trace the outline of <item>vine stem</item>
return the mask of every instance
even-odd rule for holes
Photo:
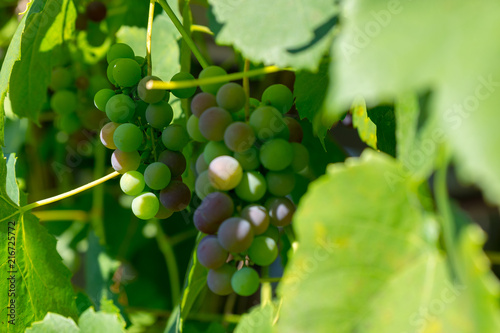
[[[172,306],[175,306],[180,299],[180,288],[179,272],[175,255],[172,245],[169,238],[165,234],[158,220],[154,220],[153,224],[154,223],[157,229],[156,238],[159,247],[165,259],[170,280],[171,292]]]
[[[147,66],[147,70],[148,76],[152,76],[152,52],[151,54],[152,36],[153,24],[155,5],[156,0],[150,0],[147,31],[146,40],[146,49],[147,53],[146,56]]]
[[[263,266],[261,270],[262,279],[260,280],[262,284],[261,289],[261,306],[264,306],[271,303],[272,301],[272,290],[271,283],[268,281],[263,280],[269,278],[269,266]]]
[[[214,35],[214,34],[208,27],[201,25],[191,25],[191,32],[199,32],[204,33],[210,35]]]
[[[250,97],[250,90],[249,77],[247,76],[243,78],[243,88],[245,92],[246,97],[245,110],[245,118],[247,122],[249,119],[250,103],[249,105]],[[244,69],[243,73],[248,73],[248,72],[250,68],[250,61],[246,58],[244,65]]]
[[[33,213],[39,220],[43,222],[66,221],[70,220],[82,222],[88,222],[90,218],[88,213],[84,211],[78,210],[41,210],[43,211],[33,212]]]
[[[184,28],[182,24],[177,17],[170,6],[168,4],[166,0],[156,0],[164,10],[171,20],[174,25],[181,35],[186,43],[189,47],[196,58],[202,67],[205,68],[209,66],[208,62],[204,58],[192,39],[190,35]]]
[[[82,186],[67,192],[61,194],[56,196],[41,200],[27,205],[20,208],[20,211],[23,213],[32,209],[53,203],[72,196],[80,193],[84,191],[92,188],[120,175],[117,171],[114,172],[94,181]]]
[[[218,76],[200,79],[180,81],[175,81],[165,82],[161,81],[153,80],[148,81],[146,85],[148,89],[157,89],[166,90],[187,88],[194,87],[201,85],[219,83],[243,79],[249,77],[257,76],[276,72],[286,70],[292,70],[288,68],[280,68],[276,66],[268,66],[262,68],[241,72],[233,73],[221,76]]]

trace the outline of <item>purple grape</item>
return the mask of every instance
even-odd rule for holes
[[[187,186],[181,181],[175,180],[170,182],[170,184],[160,192],[160,201],[163,206],[168,209],[174,212],[182,211],[184,209],[188,206],[191,200],[191,192]]]
[[[222,192],[214,192],[207,195],[203,200],[200,206],[195,211],[193,220],[197,229],[207,234],[215,234],[222,222],[233,215],[234,211],[234,203],[230,196]]]
[[[207,268],[216,269],[224,265],[228,257],[228,253],[220,244],[216,236],[208,235],[201,240],[198,246],[197,251],[197,257],[200,264]]]
[[[182,175],[186,168],[186,160],[184,156],[181,152],[165,150],[158,156],[158,162],[161,162],[168,166],[171,172],[172,178],[175,178]]]
[[[240,253],[245,251],[251,246],[254,236],[252,225],[247,220],[237,217],[232,217],[225,220],[220,226],[218,232],[218,239],[222,247],[228,251],[232,253]]]

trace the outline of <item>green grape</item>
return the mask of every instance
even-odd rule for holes
[[[208,170],[201,172],[196,179],[195,186],[195,191],[197,195],[200,199],[204,199],[207,195],[216,191],[218,191],[211,184],[209,179]]]
[[[292,169],[297,173],[301,172],[302,171],[308,166],[309,162],[309,157],[310,159],[309,153],[306,147],[300,143],[292,142],[291,145],[292,145],[293,153],[293,157],[291,165]]]
[[[198,126],[199,126],[199,130],[203,136],[205,138],[212,141],[220,141],[224,139],[224,133],[227,127],[231,124],[233,120],[229,112],[221,108],[217,107],[213,107],[208,109],[200,116]]]
[[[134,59],[137,63],[138,64],[142,67],[143,66],[145,62],[145,58],[141,56],[135,56]]]
[[[132,204],[132,211],[136,217],[144,220],[148,220],[154,217],[158,213],[160,204],[158,199],[155,194],[149,192],[146,193],[142,194],[133,199]]]
[[[264,92],[262,96],[262,102],[266,104],[270,104],[277,109],[282,113],[288,112],[291,108],[293,104],[293,95],[289,88],[281,84],[276,84],[268,87]]]
[[[242,152],[246,151],[251,148],[254,143],[256,139],[255,134],[252,128],[247,124],[243,122],[234,122],[227,127],[224,133],[224,141],[227,147],[234,152]]]
[[[144,176],[140,172],[136,171],[130,171],[123,174],[120,179],[120,187],[123,192],[128,195],[132,196],[136,196],[143,192],[145,185]]]
[[[140,165],[141,161],[141,157],[137,151],[131,152],[123,152],[117,149],[113,153],[111,159],[111,163],[113,168],[118,172],[123,174],[129,171],[133,171],[138,169]]]
[[[233,290],[231,286],[231,279],[235,272],[236,272],[236,268],[228,264],[224,264],[224,265],[216,269],[210,269],[207,276],[207,285],[212,292],[218,295],[222,296],[232,294]]]
[[[249,98],[250,109],[255,109],[261,106],[261,102],[257,99],[253,98]]]
[[[257,169],[260,165],[259,156],[259,152],[257,148],[253,147],[243,152],[238,152],[234,153],[234,157],[240,164],[245,171],[249,171]]]
[[[228,75],[226,71],[220,67],[216,66],[209,66],[201,71],[198,78],[200,79],[204,79],[214,77],[223,76]],[[219,88],[226,82],[222,82],[220,83],[208,84],[200,85],[200,89],[204,92],[207,92],[216,95]]]
[[[293,149],[291,144],[283,139],[274,139],[267,142],[261,147],[260,154],[260,160],[263,166],[269,170],[274,171],[278,171],[282,170],[286,168],[292,163],[293,155]]]
[[[131,47],[126,44],[120,43],[118,43],[111,46],[107,54],[107,61],[109,65],[113,60],[114,60],[122,58],[127,58],[134,59],[135,56],[133,51]]]
[[[244,173],[240,182],[235,189],[237,196],[243,200],[250,202],[254,202],[259,200],[263,197],[266,192],[266,181],[264,177],[260,173],[256,171],[250,171]]]
[[[209,175],[210,182],[216,189],[226,191],[233,189],[239,184],[242,178],[243,174],[242,169],[237,160],[230,156],[219,156],[210,162],[208,171]]]
[[[283,119],[288,128],[290,134],[289,141],[290,142],[296,142],[298,143],[302,142],[303,136],[303,130],[300,124],[296,119],[289,117],[284,117]]]
[[[194,115],[199,118],[205,110],[206,110],[212,107],[216,107],[217,105],[216,99],[214,95],[205,92],[201,92],[194,97],[191,102],[191,110]]]
[[[160,219],[166,219],[173,215],[174,212],[166,208],[162,205],[159,205],[159,209],[157,215],[156,213],[155,218]]]
[[[111,97],[115,96],[115,92],[113,90],[109,89],[101,89],[95,94],[94,99],[94,103],[97,109],[101,111],[105,112],[107,103]]]
[[[115,146],[113,138],[116,128],[121,125],[120,124],[112,122],[108,122],[110,123],[105,124],[101,130],[100,134],[100,138],[102,143],[106,148],[113,149],[117,149],[116,144]]]
[[[192,97],[195,93],[196,91],[196,87],[192,87],[190,88],[176,89],[172,89],[171,92],[173,95],[179,98],[188,98]],[[171,81],[182,81],[195,80],[194,76],[187,72],[180,72],[176,74],[171,78]]]
[[[280,239],[280,230],[275,226],[271,224],[269,224],[267,230],[266,228],[265,232],[260,235],[261,236],[269,237],[272,238],[278,245],[278,243]]]
[[[198,157],[196,161],[196,165],[195,166],[197,174],[199,175],[204,171],[208,170],[208,165],[205,160],[204,158],[204,154],[202,152]]]
[[[203,135],[201,133],[199,129],[199,120],[194,114],[189,117],[189,118],[187,122],[187,131],[189,135],[194,141],[201,142],[205,142],[207,141]]]
[[[247,221],[241,218],[237,217],[232,217],[225,220],[219,227],[217,237],[222,247],[228,251],[232,253],[241,253],[247,250],[251,245],[254,237],[252,228],[251,224]]]
[[[161,101],[165,98],[166,92],[165,90],[161,90],[149,89],[145,86],[150,80],[161,81],[161,79],[155,76],[145,76],[139,83],[137,89],[139,98],[145,102],[151,104],[157,103]]]
[[[129,121],[134,117],[135,111],[135,104],[133,100],[128,96],[123,94],[119,94],[114,96],[109,99],[106,105],[106,114],[109,119],[114,122],[119,123],[125,123]]]
[[[170,182],[171,178],[171,172],[169,168],[164,164],[160,162],[156,162],[149,164],[146,168],[144,172],[144,177],[146,185],[150,188],[154,190],[161,190],[167,187]]]
[[[113,71],[113,77],[118,86],[123,87],[131,87],[137,84],[141,79],[141,69],[138,63],[133,59],[120,59],[114,64]]]
[[[125,123],[120,125],[114,132],[113,137],[113,141],[118,149],[124,152],[130,152],[138,150],[142,143],[143,139],[143,134],[140,128],[133,124],[129,123]]]
[[[186,146],[190,139],[188,134],[184,127],[178,124],[172,124],[163,130],[162,135],[162,142],[167,149],[175,151],[182,151],[185,146]]]
[[[252,204],[247,206],[242,210],[240,214],[242,218],[250,222],[252,226],[255,235],[259,235],[264,233],[268,229],[270,222],[267,210],[265,207],[257,204]]]
[[[282,138],[288,141],[289,137],[289,133],[288,128],[283,120],[283,118],[279,111],[273,107],[267,106],[263,106],[265,107],[260,107],[253,111],[250,116],[249,123],[253,129],[256,135],[259,140],[264,141],[274,138]]]
[[[68,69],[61,67],[57,67],[52,70],[51,76],[51,80],[49,84],[50,89],[54,90],[52,91],[57,91],[69,88],[72,84],[73,82],[73,78],[71,73]]]
[[[261,236],[254,238],[254,239],[248,251],[248,255],[251,261],[260,266],[268,266],[274,262],[278,255],[278,248],[276,243],[274,239],[270,237]]]
[[[231,82],[225,84],[221,86],[217,93],[216,97],[217,103],[220,107],[225,109],[231,112],[235,112],[241,110],[245,105],[247,96],[245,92],[242,87],[238,84]]]
[[[276,196],[285,196],[291,193],[295,186],[295,175],[292,170],[287,169],[282,171],[269,171],[266,175],[267,186],[270,193]]]
[[[268,210],[271,224],[281,227],[289,225],[292,221],[293,216],[295,211],[295,207],[293,203],[289,199],[285,197],[280,197],[278,198],[271,198],[266,202],[266,206]]]
[[[235,292],[237,294],[241,296],[249,296],[253,294],[258,290],[260,283],[259,275],[255,270],[249,267],[244,267],[235,273],[234,273],[231,279],[231,284],[232,288]]]
[[[77,95],[71,91],[65,90],[61,90],[54,93],[51,98],[50,103],[52,110],[57,113],[61,115],[69,114],[75,112],[77,109],[78,104]]]
[[[114,85],[117,85],[116,80],[115,80],[113,75],[114,71],[114,68],[116,64],[120,59],[115,59],[108,65],[106,73],[107,73],[107,77],[109,81],[110,82]]]
[[[227,148],[223,142],[209,141],[206,145],[203,152],[204,159],[207,165],[209,165],[213,159],[217,157],[226,155],[230,156],[231,155],[231,151]]]
[[[165,127],[169,125],[173,118],[173,110],[168,102],[161,101],[161,102],[155,104],[151,104],[147,107],[145,116],[149,124],[154,128],[162,130]]]
[[[68,114],[62,115],[59,118],[58,123],[58,127],[63,131],[66,133],[71,134],[75,132],[79,129],[80,129],[82,125],[78,116],[76,113],[72,113]]]

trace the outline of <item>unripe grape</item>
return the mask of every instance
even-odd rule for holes
[[[140,80],[137,88],[138,94],[140,99],[147,103],[152,104],[157,103],[163,100],[166,94],[166,90],[161,90],[149,89],[145,86],[150,80],[161,81],[161,79],[155,76],[147,76]]]
[[[228,75],[226,71],[220,67],[216,66],[209,66],[201,71],[198,78],[203,79],[212,77],[216,77]],[[219,88],[226,82],[222,82],[220,83],[208,84],[200,85],[200,89],[204,92],[207,92],[216,95]]]
[[[211,184],[217,189],[227,191],[235,188],[240,182],[242,178],[243,174],[242,169],[237,160],[230,156],[219,156],[210,162],[208,171]]]
[[[293,157],[291,165],[292,169],[297,173],[298,173],[304,170],[309,164],[309,157],[310,159],[309,153],[306,147],[303,145],[299,143],[292,142],[291,145],[292,145],[293,153]]]
[[[254,143],[256,139],[255,134],[252,128],[247,124],[243,122],[234,122],[227,127],[224,133],[224,141],[227,147],[234,152],[243,152],[251,148]]]
[[[259,140],[264,141],[274,138],[282,138],[288,141],[289,137],[289,132],[288,128],[283,120],[283,118],[279,111],[273,107],[267,106],[263,106],[265,107],[260,107],[253,111],[250,116],[249,121],[250,126],[252,127],[256,135]]]
[[[125,123],[129,121],[133,118],[135,111],[135,104],[133,100],[128,96],[123,94],[119,94],[114,96],[109,99],[106,105],[106,114],[109,119],[114,122],[119,123]]]
[[[117,148],[113,140],[113,136],[116,129],[120,124],[112,122],[108,122],[110,123],[105,124],[101,130],[100,134],[100,138],[102,143],[106,148],[113,149],[117,149]]]
[[[259,275],[255,270],[249,267],[244,267],[235,273],[234,273],[231,279],[231,285],[233,289],[238,295],[243,296],[249,296],[253,294],[258,290],[260,283]]]
[[[196,91],[196,87],[189,87],[191,88],[173,89],[172,88],[171,93],[175,96],[179,98],[188,98],[192,97],[195,93]],[[187,72],[180,72],[176,74],[171,78],[171,81],[182,81],[195,80],[194,76]]]
[[[117,43],[113,45],[112,45],[109,50],[107,54],[107,61],[109,65],[113,60],[124,58],[127,58],[134,59],[134,53],[131,47],[126,44],[121,43]]]
[[[217,93],[216,99],[219,106],[231,112],[235,112],[241,110],[245,105],[247,97],[242,87],[238,84],[231,82],[225,84],[221,86]]]
[[[51,80],[49,86],[53,91],[57,91],[69,88],[72,84],[73,78],[71,73],[68,69],[61,67],[57,67],[52,70],[51,76]]]
[[[278,171],[282,170],[286,168],[292,163],[293,157],[293,149],[290,143],[282,139],[274,139],[267,142],[261,147],[260,154],[260,160],[263,166],[269,170],[274,171]]]
[[[208,162],[207,164],[204,158],[204,154],[203,153],[199,155],[196,161],[196,171],[198,175],[207,170],[208,170]]]
[[[234,153],[234,158],[239,162],[242,167],[243,170],[248,171],[254,170],[258,168],[260,166],[259,155],[259,151],[254,147],[251,148],[243,152],[238,152]]]
[[[129,171],[122,175],[120,179],[120,187],[124,193],[131,196],[135,196],[140,194],[144,190],[145,184],[144,177],[140,172],[136,171]]]
[[[154,190],[160,190],[165,188],[170,183],[171,177],[171,172],[169,168],[164,164],[160,162],[154,162],[147,166],[144,172],[144,176],[145,182],[147,186]]]
[[[289,88],[281,84],[276,84],[268,87],[264,92],[262,96],[262,102],[268,104],[272,105],[274,107],[282,113],[288,112],[291,108],[293,104],[293,95]]]
[[[124,59],[120,59],[114,64],[113,69],[113,77],[118,86],[123,87],[131,87],[137,84],[141,79],[141,69],[139,65],[134,59],[130,59],[126,58]]]
[[[161,130],[169,125],[173,118],[173,110],[168,102],[161,101],[161,102],[149,105],[146,110],[146,119],[150,125],[154,128]]]
[[[229,156],[231,155],[231,151],[227,148],[223,142],[209,141],[206,145],[204,149],[203,154],[205,161],[207,165],[213,160],[217,157],[226,155]]]
[[[123,152],[117,149],[113,153],[111,159],[112,167],[118,172],[123,174],[129,171],[133,171],[138,169],[141,161],[141,157],[137,151],[129,152]]]
[[[148,192],[140,195],[135,198],[132,202],[132,206],[131,207],[133,212],[135,216],[141,219],[146,220],[153,218],[158,213],[159,207],[159,202],[157,197],[152,193]]]
[[[216,191],[218,191],[211,184],[209,179],[208,172],[209,171],[204,171],[200,173],[196,179],[195,186],[195,191],[196,193],[200,199],[204,199],[207,195]]]
[[[248,255],[251,261],[260,266],[268,266],[274,262],[278,255],[278,248],[275,240],[269,237],[264,236],[260,236],[255,238],[250,247],[248,251]]]
[[[280,230],[275,226],[271,224],[269,224],[268,228],[265,230],[266,231],[259,236],[264,236],[272,238],[276,243],[277,245],[280,239]]]
[[[78,103],[77,96],[74,92],[67,90],[59,90],[52,95],[50,102],[51,107],[53,111],[61,115],[73,113],[77,110]]]
[[[256,171],[244,172],[241,180],[235,189],[237,196],[243,200],[250,202],[254,202],[259,200],[265,195],[266,191],[266,181],[260,173]]]
[[[291,193],[294,189],[296,180],[295,179],[295,174],[291,170],[287,169],[282,171],[269,171],[266,175],[267,186],[270,193],[276,196],[285,196]]]
[[[163,130],[162,135],[162,142],[167,149],[175,151],[181,151],[186,146],[189,141],[189,136],[187,132],[183,126],[176,124],[172,124]]]
[[[195,115],[191,115],[188,120],[187,123],[187,131],[189,135],[194,141],[201,142],[205,142],[207,141],[200,131],[199,126],[199,120]]]
[[[101,111],[105,112],[107,103],[111,97],[115,96],[115,92],[113,90],[109,89],[101,89],[95,94],[94,99],[94,103],[97,109]]]
[[[113,136],[113,141],[118,149],[124,152],[130,152],[138,150],[142,143],[143,139],[143,134],[139,127],[135,125],[130,123],[125,123],[127,124],[122,124],[115,129]]]

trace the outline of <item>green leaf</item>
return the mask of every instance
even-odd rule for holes
[[[448,142],[452,147],[459,174],[463,180],[478,184],[490,200],[500,203],[500,161],[497,144],[500,140],[500,133],[497,125],[500,119],[497,109],[500,102],[500,68],[495,60],[500,52],[500,43],[491,40],[491,31],[500,30],[500,2],[489,0],[478,3],[467,1],[450,2],[443,0],[434,1],[390,2],[379,0],[354,0],[344,7],[341,34],[334,44],[331,71],[333,80],[329,90],[328,102],[331,117],[338,117],[343,107],[349,105],[355,96],[362,95],[369,105],[375,105],[409,91],[421,92],[431,89],[432,93],[431,111],[441,135],[431,139],[431,144],[438,145]],[[450,39],[450,32],[459,37]],[[425,16],[425,24],[421,23]]]
[[[62,332],[67,333],[79,333],[80,331],[75,322],[70,318],[66,318],[58,314],[48,313],[42,321],[33,323],[32,327],[31,327],[26,330],[26,333],[58,333]]]
[[[357,128],[359,136],[363,142],[374,149],[377,149],[377,127],[368,116],[365,100],[361,99],[354,102],[351,108],[353,127]]]
[[[338,9],[333,1],[313,0],[299,0],[291,2],[286,0],[276,0],[272,1],[262,0],[209,0],[217,21],[223,25],[215,40],[221,44],[231,45],[240,50],[244,57],[256,62],[283,67],[290,66],[299,69],[306,69],[313,70],[317,69],[319,62],[330,46],[333,36],[334,26],[337,22]]]
[[[27,117],[37,123],[39,113],[47,96],[46,92],[50,79],[52,67],[56,62],[60,46],[72,36],[77,12],[73,1],[67,0],[35,0],[28,13],[21,40],[20,51],[20,59],[14,63],[10,76],[9,91],[13,112],[22,117]]]
[[[15,193],[11,187],[15,185],[15,176],[14,163],[9,160],[8,169],[2,154],[0,154],[0,222],[2,226],[0,233],[1,239],[7,240],[9,236],[7,228],[15,223],[15,231],[10,231],[15,233],[15,262],[9,260],[9,255],[7,251],[0,252],[0,289],[9,290],[9,282],[7,278],[14,274],[16,282],[16,295],[8,298],[10,302],[15,299],[16,311],[16,318],[15,325],[8,325],[5,332],[17,332],[29,326],[32,322],[43,319],[47,312],[54,312],[69,316],[76,316],[76,311],[73,288],[71,284],[71,273],[64,265],[56,249],[56,240],[39,222],[35,216],[28,212],[24,213],[20,212],[20,206],[16,204],[8,197],[7,193]],[[26,195],[21,192],[19,202],[21,206],[26,204]],[[0,312],[2,318],[7,318],[8,309],[4,306]]]
[[[273,325],[276,309],[274,305],[269,303],[265,305],[259,305],[251,309],[248,314],[243,315],[239,323],[234,332],[237,333],[258,332],[261,333],[272,333]]]
[[[396,139],[395,135],[396,129],[396,123],[393,106],[386,106],[382,105],[368,110],[368,116],[371,121],[376,125],[377,147],[379,150],[384,152],[394,157],[396,156]]]

